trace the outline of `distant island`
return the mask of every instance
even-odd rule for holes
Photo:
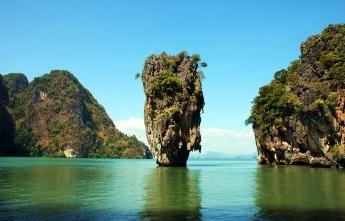
[[[257,156],[256,153],[240,154],[230,154],[222,152],[210,151],[205,152],[207,153],[195,154],[191,154],[190,159],[198,160],[201,159],[219,159],[230,160],[234,160],[255,161]]]
[[[322,31],[322,33],[311,37],[301,45],[301,58],[292,62],[288,68],[276,72],[271,83],[260,88],[258,96],[254,99],[251,114],[245,123],[253,125],[258,153],[258,163],[263,164],[301,164],[324,167],[339,166],[345,167],[345,25],[331,25]]]
[[[105,110],[95,99],[88,90],[83,87],[73,74],[65,70],[53,70],[49,74],[35,78],[30,84],[24,74],[14,74],[0,75],[0,156],[34,156],[57,157],[100,157],[123,158],[151,158],[152,156],[147,146],[134,136],[128,136],[119,131],[107,114]]]

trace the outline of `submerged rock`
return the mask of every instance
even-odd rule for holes
[[[258,153],[258,162],[262,164],[305,164],[313,166],[328,167],[335,165],[343,166],[342,157],[345,153],[345,25],[330,25],[320,35],[312,36],[301,45],[301,58],[293,62],[287,69],[276,72],[271,83],[260,88],[259,95],[254,100],[251,114],[246,123],[252,124],[255,136]]]
[[[146,98],[144,110],[145,120],[146,135],[151,148],[151,151],[156,160],[157,164],[161,166],[185,166],[191,150],[196,150],[201,151],[201,145],[200,125],[201,119],[200,114],[204,106],[204,100],[201,83],[202,73],[199,69],[199,66],[206,67],[206,63],[200,63],[200,57],[197,55],[189,56],[184,51],[175,56],[170,56],[163,52],[159,55],[151,55],[145,62],[144,69],[141,76],[142,78]]]

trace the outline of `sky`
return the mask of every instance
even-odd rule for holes
[[[119,129],[130,135],[134,134],[140,139],[146,142],[143,120],[143,107],[145,99],[141,82],[134,79],[134,74],[142,70],[144,61],[150,54],[165,52],[175,54],[184,50],[191,54],[198,53],[208,66],[204,71],[206,78],[202,81],[205,105],[201,126],[203,152],[212,151],[236,155],[256,153],[255,141],[251,128],[243,123],[250,113],[251,102],[258,92],[258,88],[270,82],[275,72],[288,66],[291,61],[300,58],[300,44],[310,36],[321,32],[328,24],[345,23],[345,0],[263,0],[259,1],[251,0],[212,0],[207,1],[185,0],[166,1],[160,0],[124,0],[112,1],[62,0],[56,1],[34,0],[0,0],[0,73],[4,74],[14,72],[25,73],[30,80],[56,69],[66,69],[73,73],[104,107]]]

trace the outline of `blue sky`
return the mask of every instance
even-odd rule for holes
[[[69,0],[49,1],[0,0],[0,73],[19,72],[25,73],[30,80],[54,69],[66,69],[74,73],[85,87],[89,89],[99,102],[104,106],[119,128],[130,134],[133,133],[144,140],[142,123],[144,96],[141,82],[134,79],[134,73],[141,71],[145,59],[149,54],[165,51],[172,54],[185,50],[191,53],[198,53],[210,65],[205,71],[206,78],[203,82],[203,87],[206,105],[205,112],[202,116],[203,144],[205,151],[219,151],[233,154],[255,152],[255,146],[250,127],[244,126],[244,121],[249,114],[252,99],[256,96],[258,88],[271,80],[274,72],[286,67],[291,61],[299,57],[299,45],[309,36],[318,33],[330,23],[345,23],[345,0],[303,0],[222,1],[218,0],[208,1],[164,1],[160,0],[86,1]]]

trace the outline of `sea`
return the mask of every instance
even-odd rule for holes
[[[345,170],[333,168],[313,168],[302,166],[259,166],[255,160],[209,159],[189,160],[186,168],[159,168],[153,160],[96,159],[30,158],[12,158],[2,157],[0,161],[0,220],[64,220],[221,220],[345,220]]]

